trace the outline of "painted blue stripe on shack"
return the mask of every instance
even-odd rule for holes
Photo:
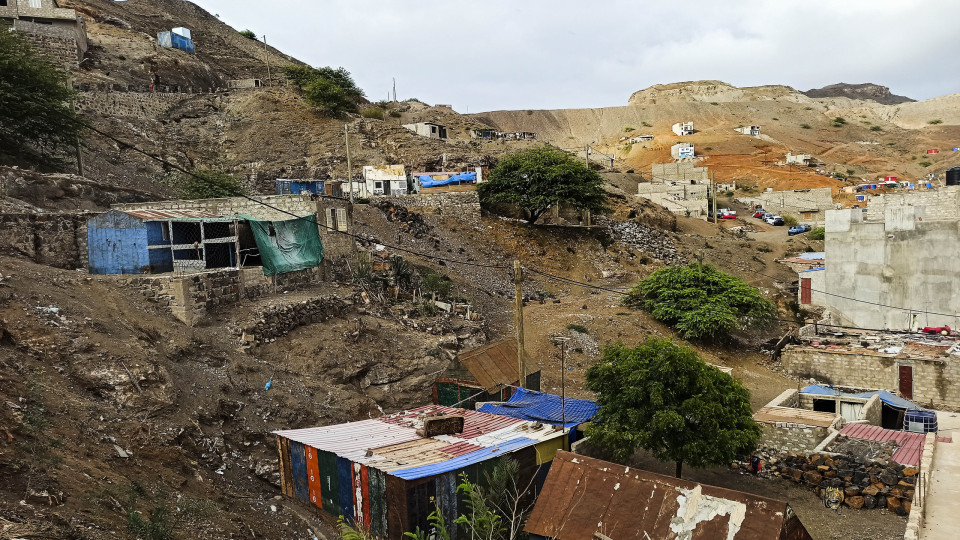
[[[289,445],[290,451],[290,456],[295,496],[302,501],[309,501],[309,486],[306,468],[305,449],[304,444],[294,441],[290,441]]]
[[[353,487],[353,465],[351,461],[345,458],[337,457],[337,468],[339,491],[340,512],[346,522],[353,524],[354,520]]]
[[[520,437],[501,443],[494,447],[485,448],[435,464],[393,471],[389,474],[405,480],[410,480],[429,477],[453,471],[457,471],[464,468],[505,454],[540,442],[524,437]]]

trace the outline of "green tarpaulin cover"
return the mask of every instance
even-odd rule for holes
[[[317,223],[314,216],[281,221],[263,221],[247,216],[239,216],[249,222],[262,260],[264,275],[269,276],[317,267],[323,258],[323,247],[319,236]]]

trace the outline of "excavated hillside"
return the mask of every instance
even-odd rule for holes
[[[590,145],[623,161],[621,166],[649,174],[651,163],[671,162],[670,147],[678,142],[692,142],[704,165],[712,168],[718,179],[762,188],[793,189],[816,187],[839,187],[843,184],[810,170],[788,169],[774,166],[787,153],[808,153],[825,163],[824,168],[853,176],[855,181],[889,175],[915,180],[960,164],[960,153],[948,151],[960,144],[960,93],[922,101],[888,105],[869,100],[857,100],[844,97],[812,98],[786,86],[736,87],[716,80],[656,85],[631,95],[627,106],[592,109],[495,111],[473,115],[491,127],[511,131],[536,131],[542,139],[566,149]],[[671,130],[673,123],[693,121],[695,134],[678,138]],[[752,137],[735,132],[736,127],[759,124],[762,128],[760,137]],[[641,135],[654,135],[654,141],[630,144],[626,139]],[[944,151],[928,157],[925,150],[935,148]],[[844,118],[844,125],[834,125],[836,117]]]

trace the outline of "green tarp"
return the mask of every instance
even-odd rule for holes
[[[323,257],[323,247],[319,236],[318,227],[314,216],[281,221],[261,221],[248,216],[240,216],[249,222],[262,260],[264,275],[271,276],[315,267],[319,265]]]

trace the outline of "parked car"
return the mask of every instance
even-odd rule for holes
[[[754,212],[753,217],[756,218],[762,219],[767,213],[764,209],[759,209]]]
[[[784,226],[784,219],[780,216],[772,215],[765,218],[765,222],[771,225],[778,226]]]
[[[944,326],[940,327],[925,327],[921,329],[921,332],[925,334],[938,334],[946,336],[951,334],[951,328],[948,326]]]
[[[791,236],[804,233],[810,231],[811,227],[805,224],[801,224],[788,228],[788,235]]]

